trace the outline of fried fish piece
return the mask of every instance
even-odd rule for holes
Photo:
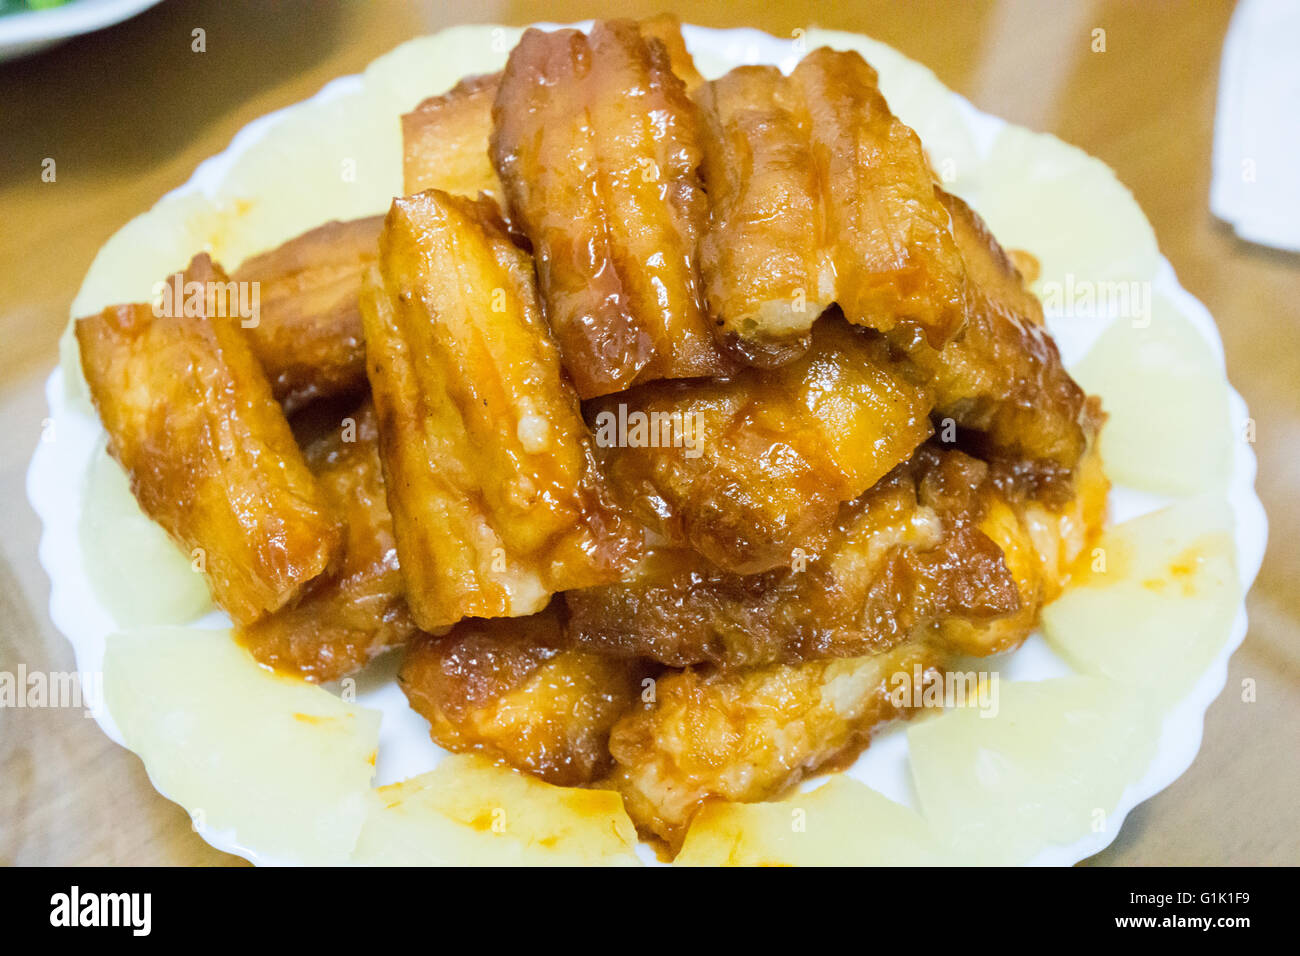
[[[492,108],[501,80],[499,73],[466,77],[448,92],[424,100],[412,111],[402,115],[404,192],[410,194],[433,188],[473,198],[485,192],[501,203],[504,194],[489,154],[488,145],[492,127]],[[688,93],[703,82],[682,38],[679,20],[669,13],[638,21],[643,36],[657,40],[665,46],[673,72],[684,81]]]
[[[412,111],[402,116],[404,192],[412,194],[432,188],[473,198],[485,192],[500,201],[504,194],[488,153],[488,143],[492,125],[492,105],[496,97],[501,74],[466,77],[446,93],[425,99]]]
[[[307,585],[298,601],[241,629],[237,636],[259,662],[316,682],[329,682],[355,672],[381,651],[402,644],[417,630],[406,605],[379,455],[378,421],[368,397],[304,445],[304,456],[333,509],[347,523],[341,562]]]
[[[934,347],[940,347],[962,329],[966,311],[965,269],[950,229],[949,215],[936,194],[931,172],[916,133],[893,115],[879,89],[877,72],[856,52],[819,48],[806,55],[791,73],[790,82],[806,112],[814,170],[821,189],[821,242],[831,252],[836,279],[835,298],[848,320],[903,337],[918,335]]]
[[[433,741],[455,752],[478,751],[560,786],[584,785],[607,771],[611,763],[607,744],[610,727],[638,698],[644,667],[573,647],[565,636],[556,609],[550,608],[532,617],[464,620],[442,638],[420,633],[408,646],[398,680],[413,708],[430,722]]]
[[[1041,303],[1025,286],[1019,272],[978,215],[963,200],[940,190],[938,195],[951,216],[955,237],[971,281],[971,305],[965,330],[938,352],[921,342],[908,351],[916,362],[933,374],[937,417],[951,417],[958,425],[981,432],[981,454],[1014,460],[1027,459],[1055,465],[1067,472],[1075,466],[1100,424],[1099,410],[1063,367],[1057,347],[1044,327]]]
[[[777,366],[796,357],[807,349],[812,324],[836,297],[835,267],[821,233],[821,192],[812,153],[807,119],[792,84],[776,67],[744,65],[701,87],[695,96],[701,107],[704,160],[702,170],[709,202],[709,221],[701,242],[700,261],[707,303],[719,341],[754,365]]]
[[[493,109],[492,158],[505,190],[510,218],[532,244],[546,317],[580,397],[589,399],[652,380],[717,375],[729,365],[716,347],[701,303],[696,248],[706,208],[697,170],[701,159],[694,108],[662,42],[645,40],[632,21],[597,21],[589,37],[574,30],[528,30],[510,55]]]
[[[830,314],[814,330],[812,348],[799,360],[776,369],[747,368],[729,380],[655,383],[586,404],[585,411],[595,433],[601,463],[622,498],[638,518],[672,544],[691,546],[721,568],[744,575],[790,564],[797,549],[813,555],[826,543],[842,502],[856,498],[910,454],[930,433],[930,397],[925,387],[912,381],[908,364],[894,360],[879,334],[849,326]]]
[[[203,253],[171,282],[184,293],[158,303],[114,306],[75,323],[83,371],[108,436],[110,452],[129,474],[133,492],[144,513],[162,526],[204,570],[215,601],[240,625],[286,605],[336,558],[343,535],[326,496],[309,469],[237,317],[228,316],[229,297],[235,293],[228,277]]]
[[[1002,502],[985,464],[959,452],[926,446],[843,510],[827,549],[815,559],[756,575],[736,575],[722,571],[691,550],[654,548],[628,580],[566,593],[570,633],[579,644],[618,656],[652,659],[676,667],[705,663],[729,668],[878,653],[954,619],[970,622],[973,628],[1022,612],[1029,600],[1028,617],[1031,627],[1041,593],[1030,580],[1022,594],[998,544],[981,530],[990,508]]]
[[[353,391],[365,387],[364,349],[358,299],[362,274],[375,259],[382,215],[344,222],[332,221],[244,262],[231,276],[237,283],[256,283],[260,305],[258,322],[247,330],[255,354],[269,378],[274,395],[291,412],[315,399]]]
[[[939,677],[945,659],[942,653],[915,641],[878,655],[737,670],[687,669],[657,679],[654,704],[627,712],[613,727],[609,745],[617,766],[600,785],[621,792],[629,815],[642,833],[653,834],[677,849],[695,812],[706,801],[716,799],[749,802],[773,798],[828,763],[855,755],[869,742],[872,731],[892,719],[909,716],[921,701],[921,688]]]
[[[710,213],[701,248],[701,265],[709,309],[722,344],[751,364],[773,366],[792,360],[808,347],[808,331],[821,311],[835,301],[851,322],[879,330],[905,343],[917,338],[939,348],[963,327],[967,305],[965,272],[917,135],[892,114],[877,85],[877,74],[858,54],[821,48],[805,56],[788,78],[772,67],[743,66],[700,88],[696,94],[702,113],[703,173]]]
[[[418,624],[428,632],[468,617],[520,616],[542,610],[553,592],[612,581],[637,560],[641,531],[615,508],[595,465],[590,438],[537,304],[529,258],[511,243],[490,198],[474,201],[432,190],[393,201],[381,238],[379,267],[368,277],[362,296],[369,379],[380,424],[380,452],[408,603]]]

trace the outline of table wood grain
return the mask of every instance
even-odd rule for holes
[[[1294,584],[1300,574],[1300,456],[1300,258],[1242,243],[1207,211],[1218,60],[1232,5],[1221,0],[1182,3],[1078,2],[744,2],[628,0],[616,12],[636,17],[672,8],[685,20],[709,26],[754,26],[782,36],[812,25],[867,32],[931,67],[945,83],[986,111],[1073,142],[1109,163],[1142,204],[1183,284],[1210,307],[1222,331],[1230,376],[1257,421],[1258,487],[1273,526],[1265,564],[1249,600],[1250,632],[1232,661],[1226,689],[1208,712],[1200,755],[1180,781],[1133,811],[1116,841],[1093,864],[1300,863],[1296,757],[1300,750],[1300,598]],[[200,160],[223,149],[238,129],[265,113],[306,98],[332,78],[352,72],[411,36],[463,22],[570,21],[613,8],[574,2],[378,2],[170,0],[130,21],[0,68],[0,647],[0,669],[72,670],[72,651],[48,621],[49,584],[36,561],[38,522],[26,502],[23,477],[46,412],[42,391],[74,295],[97,249],[124,223],[186,180]],[[154,793],[138,758],[112,744],[79,711],[0,709],[0,864],[239,864],[192,834],[185,812]],[[191,31],[206,30],[207,52],[191,52]],[[57,162],[57,182],[42,182],[42,160]],[[1092,30],[1106,30],[1106,52],[1091,51]],[[1255,681],[1256,701],[1242,701],[1243,680]]]

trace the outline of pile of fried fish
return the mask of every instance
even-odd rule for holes
[[[1094,448],[1103,413],[1066,373],[1031,291],[1032,256],[1004,251],[966,203],[942,189],[915,133],[890,112],[871,66],[856,53],[814,49],[790,72],[746,65],[708,82],[697,72],[673,18],[524,34],[500,74],[469,78],[402,117],[405,192],[383,217],[326,224],[227,272],[200,254],[180,277],[207,290],[258,282],[261,311],[255,326],[221,314],[209,293],[195,309],[124,303],[75,323],[83,368],[111,445],[143,510],[188,551],[200,552],[213,597],[259,662],[324,683],[352,674],[385,649],[404,647],[400,684],[443,748],[480,752],[556,784],[617,789],[642,833],[676,846],[704,801],[761,801],[857,754],[880,724],[910,714],[922,695],[903,694],[971,657],[1005,652],[1023,641],[1101,522],[1107,486]]]

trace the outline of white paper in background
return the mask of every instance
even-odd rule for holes
[[[1215,131],[1211,210],[1217,217],[1231,224],[1240,238],[1300,253],[1300,177],[1295,174],[1300,161],[1300,0],[1241,0],[1233,15],[1225,43],[1221,67]]]

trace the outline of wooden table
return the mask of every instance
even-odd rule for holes
[[[944,82],[987,111],[1071,141],[1108,162],[1139,198],[1183,284],[1215,314],[1225,342],[1229,373],[1258,421],[1259,490],[1273,523],[1269,551],[1249,603],[1251,631],[1232,661],[1227,688],[1208,713],[1200,756],[1180,781],[1133,812],[1113,846],[1089,862],[1119,864],[1300,863],[1296,786],[1300,697],[1300,548],[1300,460],[1294,451],[1300,439],[1300,258],[1241,243],[1207,211],[1217,71],[1232,3],[1032,2],[745,2],[628,0],[620,12],[636,17],[675,7],[684,20],[710,26],[752,25],[782,36],[812,24],[872,34],[933,68]],[[249,120],[310,95],[334,76],[351,73],[407,38],[460,22],[570,21],[609,7],[572,2],[377,2],[170,0],[129,22],[18,62],[0,65],[0,287],[0,501],[0,669],[72,670],[72,652],[47,618],[48,584],[35,559],[39,524],[26,503],[23,478],[46,411],[41,391],[75,292],[96,251],[119,226],[188,178],[198,161],[221,150]],[[185,812],[154,793],[137,758],[112,744],[76,710],[0,710],[0,863],[221,864],[241,862],[210,848],[191,832]],[[1257,682],[1257,702],[1244,704],[1239,690],[1247,677]],[[205,29],[207,52],[191,52],[191,30]],[[1107,31],[1106,53],[1089,49],[1094,28]],[[42,159],[57,161],[57,182],[42,182]]]

